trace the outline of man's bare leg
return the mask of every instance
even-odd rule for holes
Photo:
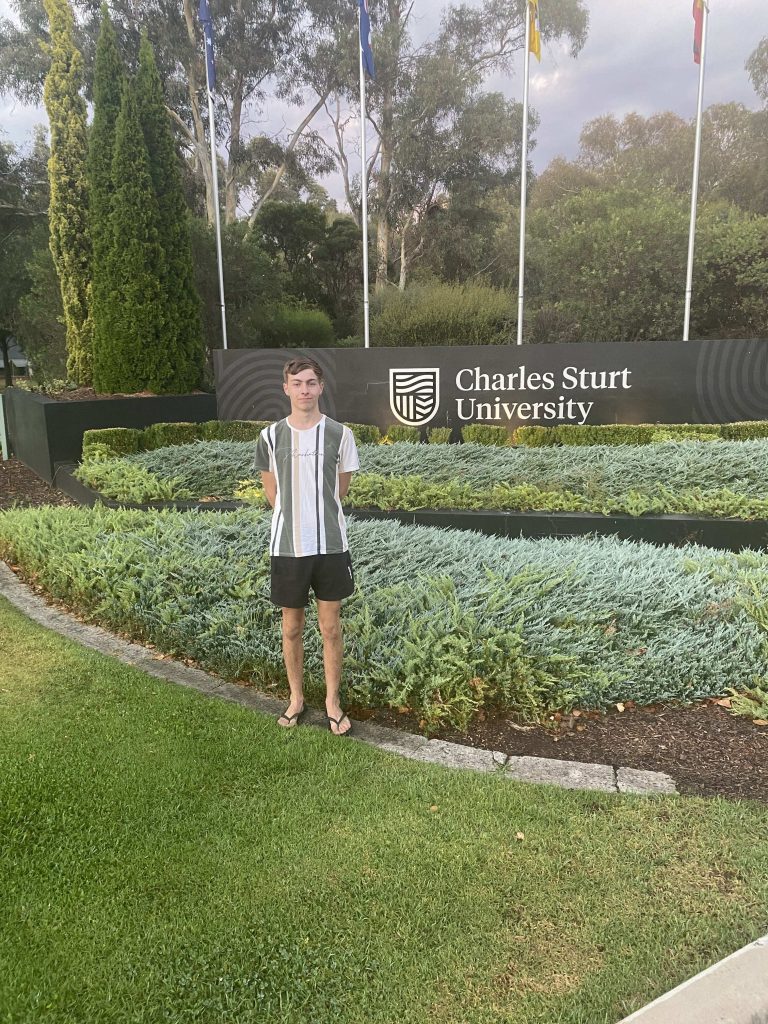
[[[326,710],[329,717],[338,720],[343,716],[339,698],[343,653],[343,639],[341,623],[341,602],[317,600],[318,621],[323,641],[323,654],[326,689]],[[344,719],[338,726],[331,722],[331,731],[337,734],[345,734],[351,727],[350,719]]]
[[[283,716],[278,720],[278,724],[285,728],[295,727],[295,722],[288,724],[284,719],[301,711],[304,707],[303,684],[303,663],[304,659],[303,634],[305,619],[305,610],[301,608],[282,608],[282,646],[290,692],[290,703]]]

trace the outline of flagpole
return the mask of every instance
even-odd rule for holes
[[[206,58],[206,84],[208,103],[213,195],[219,285],[223,346],[224,350],[228,349],[222,253],[219,202],[218,175],[213,97],[211,92],[208,62]]]
[[[708,18],[708,0],[704,0],[703,7],[702,34],[697,105],[697,113],[690,220],[686,284],[683,341],[689,340],[694,250],[700,155],[702,123],[704,81]]]
[[[517,344],[522,345],[523,330],[524,286],[525,232],[527,182],[528,115],[529,70],[530,62],[530,35],[531,19],[530,2],[526,0],[526,11],[524,79],[522,145],[521,180],[521,199],[519,253],[519,276],[517,322]]]
[[[358,4],[359,36],[360,111],[361,183],[361,215],[363,258],[364,335],[364,348],[370,348],[369,309],[369,277],[368,254],[368,217],[367,194],[367,160],[366,137],[366,99],[365,76],[363,61],[362,40],[362,11]]]

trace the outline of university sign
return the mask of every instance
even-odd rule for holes
[[[768,341],[714,340],[699,342],[599,343],[529,346],[455,346],[418,348],[221,350],[214,353],[219,418],[275,420],[287,414],[290,406],[282,391],[282,367],[291,356],[308,354],[323,367],[326,385],[320,408],[331,416],[345,422],[374,423],[383,429],[394,422],[415,426],[461,426],[468,423],[504,424],[510,431],[520,425],[536,425],[663,422],[721,422],[768,418]]]

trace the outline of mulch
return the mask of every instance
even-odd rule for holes
[[[466,734],[444,729],[432,734],[438,738],[510,754],[587,762],[664,772],[672,776],[681,793],[700,796],[758,800],[768,804],[768,726],[757,726],[748,718],[733,715],[727,708],[710,700],[683,707],[660,704],[650,707],[637,707],[630,701],[606,713],[586,712],[554,716],[543,725],[522,726],[509,716],[491,716],[474,721]],[[0,507],[75,504],[71,499],[50,486],[16,460],[0,461]],[[352,716],[412,732],[420,732],[418,719],[411,713],[349,707]]]
[[[61,506],[76,504],[67,495],[48,484],[15,458],[4,461],[0,458],[0,509],[6,509],[15,505],[27,507],[49,504]]]

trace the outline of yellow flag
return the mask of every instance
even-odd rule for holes
[[[541,59],[541,43],[540,28],[538,6],[538,0],[529,0],[528,5],[530,25],[529,44],[529,51],[540,61]]]

